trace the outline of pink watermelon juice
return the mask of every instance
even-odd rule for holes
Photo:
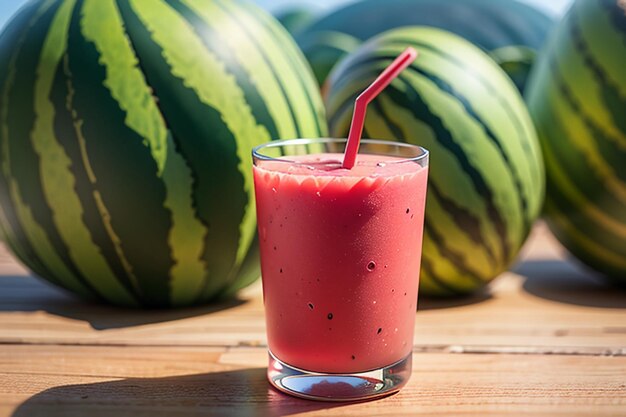
[[[273,355],[290,366],[310,371],[329,373],[355,373],[381,368],[401,360],[411,354],[418,287],[428,168],[396,157],[360,154],[355,167],[350,170],[341,168],[342,155],[336,153],[288,157],[292,162],[270,160],[257,162],[254,171],[263,286],[269,348]]]

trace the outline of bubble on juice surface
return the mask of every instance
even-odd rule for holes
[[[329,319],[327,320],[332,320],[333,318],[333,313],[328,313],[327,318]]]

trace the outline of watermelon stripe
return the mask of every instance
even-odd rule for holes
[[[10,24],[6,26],[0,39],[0,62],[6,62],[11,65],[0,65],[0,165],[0,199],[3,203],[0,209],[3,218],[2,222],[7,242],[18,258],[38,275],[44,276],[57,285],[61,285],[53,273],[45,267],[22,226],[11,195],[9,178],[4,174],[8,174],[5,164],[5,143],[7,130],[6,119],[7,98],[6,94],[9,90],[9,79],[13,77],[15,69],[14,63],[16,54],[22,46],[25,33],[51,3],[41,3],[30,2],[25,5],[21,13],[15,16]],[[13,53],[9,53],[11,49],[7,42],[13,39],[19,40]],[[13,69],[9,72],[9,66]]]
[[[455,287],[449,284],[435,273],[429,257],[422,257],[421,264],[421,280],[428,281],[432,284],[434,284],[439,287],[444,294],[448,296],[453,295],[461,295],[462,293],[458,291]]]
[[[255,203],[251,195],[253,186],[250,151],[253,142],[269,137],[268,130],[254,119],[249,106],[240,87],[232,75],[226,71],[223,64],[212,51],[207,50],[184,19],[168,6],[164,5],[157,7],[153,5],[148,8],[148,2],[138,0],[133,2],[134,9],[146,24],[152,24],[153,39],[163,47],[169,63],[173,65],[174,73],[178,72],[194,84],[203,100],[221,110],[227,125],[237,134],[236,153],[239,160],[238,169],[244,180],[244,188],[246,192],[242,218],[239,224],[239,236],[235,259],[230,265],[229,271],[225,272],[226,284],[234,279],[255,235]],[[226,103],[222,101],[228,91],[223,84],[219,84],[220,91],[211,90],[195,71],[187,69],[187,63],[196,57],[189,54],[183,63],[176,59],[185,55],[167,47],[172,46],[177,47],[172,40],[170,24],[177,25],[176,37],[180,41],[186,41],[192,50],[206,59],[205,64],[209,70],[206,75],[213,72],[211,68],[222,73],[224,82],[232,85],[232,90],[235,94]],[[244,10],[235,9],[239,18],[245,14]],[[302,113],[295,115],[300,118]],[[233,116],[229,121],[228,115]],[[305,116],[302,120],[308,120]]]
[[[594,140],[584,142],[578,141],[572,142],[579,148],[584,148],[587,157],[590,161],[589,165],[592,167],[605,178],[610,177],[611,179],[609,184],[615,189],[619,189],[619,196],[626,198],[626,170],[612,169],[612,167],[619,167],[626,156],[626,153],[615,146],[615,142],[607,139],[607,134],[600,129],[583,111],[573,95],[571,90],[565,83],[560,75],[560,70],[554,60],[550,65],[553,76],[552,81],[556,86],[564,102],[568,105],[572,112],[579,120],[582,128],[588,133],[588,137],[594,138]],[[563,124],[576,123],[576,121],[568,121]],[[570,138],[572,141],[576,136]]]
[[[230,13],[222,6],[215,2],[208,3],[195,0],[176,0],[171,4],[195,29],[208,50],[215,52],[226,66],[229,73],[234,75],[245,96],[245,100],[250,106],[256,122],[269,128],[269,134],[271,139],[301,137],[300,129],[296,122],[297,108],[287,100],[288,92],[285,84],[271,64],[271,56],[265,55],[252,35],[245,36],[247,31],[245,25],[241,25],[236,17],[239,13]],[[229,281],[236,278],[249,248],[251,234],[249,233],[241,238],[235,266],[231,271]],[[230,36],[225,27],[230,27],[230,31],[238,33],[237,37]],[[249,66],[250,61],[262,62],[262,65]],[[274,120],[279,123],[280,132],[274,124]],[[221,31],[215,31],[213,27],[219,27]],[[277,96],[275,91],[282,91]],[[270,118],[269,109],[273,113]],[[252,228],[255,234],[257,228]]]
[[[621,219],[626,223],[626,213],[623,208],[626,203],[626,188],[615,177],[610,166],[606,165],[593,148],[594,138],[590,131],[586,129],[581,117],[571,108],[566,101],[560,99],[555,81],[551,80],[545,89],[547,99],[542,104],[550,107],[542,109],[546,116],[547,123],[537,124],[540,131],[547,137],[567,137],[570,141],[549,141],[544,139],[542,143],[547,169],[550,175],[550,181],[561,185],[562,191],[577,199],[582,206],[590,206],[589,210],[595,210],[596,205],[601,204],[603,215],[610,218]],[[573,196],[576,192],[580,193],[579,197]],[[571,183],[571,187],[567,187],[567,182]]]
[[[486,78],[481,71],[474,71],[468,70],[467,64],[462,58],[449,51],[453,51],[457,40],[455,39],[450,44],[448,50],[441,49],[443,45],[438,46],[431,44],[395,36],[390,44],[402,49],[407,43],[413,45],[421,50],[427,50],[437,55],[442,59],[463,71],[468,76],[474,79],[494,97],[508,116],[509,120],[514,126],[515,131],[520,133],[520,138],[528,138],[528,128],[531,124],[523,122],[520,118],[520,112],[513,108],[510,94],[505,96],[502,93],[503,88],[514,91],[513,87],[508,88],[497,82],[502,80]],[[524,150],[534,157],[539,157],[537,150],[531,147],[529,141],[523,141],[521,145],[524,147]],[[513,102],[517,108],[524,108],[525,104],[521,100]],[[419,67],[419,60],[413,65]],[[536,182],[539,178],[534,178],[532,182]]]
[[[223,14],[229,16],[237,30],[241,32],[245,37],[253,46],[261,58],[265,66],[271,69],[271,73],[280,74],[274,65],[273,56],[271,56],[267,49],[263,47],[262,43],[259,39],[259,35],[254,33],[255,32],[248,28],[248,22],[242,20],[241,14],[231,9],[221,2],[217,1],[212,5]],[[302,137],[304,128],[301,121],[297,116],[297,106],[303,105],[293,97],[300,97],[300,94],[295,94],[295,90],[291,89],[291,85],[284,77],[278,76],[276,79],[280,96],[287,98],[287,106],[289,113],[288,119],[293,121],[295,130],[295,137]],[[272,136],[273,140],[278,137]]]
[[[83,37],[83,29],[85,25],[85,15],[89,15],[89,2],[79,0],[70,24],[67,52],[69,57],[68,66],[74,85],[93,85],[90,89],[75,89],[71,100],[80,128],[77,132],[83,163],[90,176],[90,181],[96,185],[95,201],[111,240],[118,243],[124,258],[131,267],[142,289],[142,304],[167,306],[169,302],[169,271],[173,265],[167,240],[171,224],[171,213],[163,207],[166,196],[164,185],[158,177],[158,165],[146,149],[149,145],[143,138],[125,126],[126,114],[107,88],[110,81],[105,64],[95,45]],[[145,249],[146,241],[150,242],[150,253]],[[104,273],[105,271],[92,266],[92,270]],[[142,201],[141,205],[128,203],[131,201]]]
[[[612,125],[620,132],[626,132],[626,119],[623,113],[617,110],[626,108],[626,98],[620,94],[619,86],[610,81],[604,70],[591,54],[590,48],[587,44],[582,34],[580,26],[572,19],[570,19],[569,32],[572,36],[572,40],[577,52],[580,53],[582,59],[598,83],[601,90],[601,97],[605,105],[604,108],[609,113],[610,119],[610,125]],[[626,149],[626,143],[622,134],[622,140],[617,140],[616,144],[620,145],[621,150]]]
[[[208,50],[214,51],[227,68],[229,73],[233,74],[244,93],[245,99],[250,105],[255,120],[266,127],[272,139],[277,139],[286,134],[291,136],[297,135],[293,110],[286,101],[283,86],[269,67],[265,56],[261,54],[252,40],[242,36],[236,38],[228,35],[240,30],[230,14],[224,12],[220,6],[213,2],[199,4],[194,0],[174,0],[169,4],[187,20]],[[281,91],[284,93],[268,99],[269,91]],[[249,63],[249,57],[254,57],[253,61],[265,63],[252,67]]]
[[[91,181],[85,162],[84,147],[79,144],[84,141],[81,132],[82,121],[77,118],[78,113],[73,107],[74,90],[68,66],[68,59],[66,54],[63,59],[63,65],[57,69],[50,96],[50,100],[55,103],[54,130],[55,137],[63,137],[62,147],[64,151],[72,162],[69,168],[75,180],[74,189],[83,209],[82,220],[90,232],[91,238],[107,261],[109,267],[114,275],[135,300],[139,300],[139,292],[131,279],[128,275],[133,272],[124,257],[119,255],[119,245],[115,244],[119,239],[114,242],[110,237],[109,227],[105,219],[111,216],[105,210],[101,210],[96,200],[98,192]]]
[[[488,186],[479,169],[472,164],[468,157],[440,117],[431,111],[427,104],[417,94],[412,98],[411,102],[402,94],[393,89],[389,89],[388,93],[392,101],[409,110],[415,118],[422,121],[431,127],[437,136],[437,142],[446,150],[455,156],[461,168],[467,175],[473,185],[475,190],[484,200],[486,206],[487,214],[493,223],[499,238],[504,259],[508,260],[511,254],[511,249],[508,240],[507,226],[497,208],[492,190]],[[401,76],[397,78],[410,85],[411,83]]]
[[[391,137],[384,137],[381,139],[387,139],[397,141],[405,141],[409,140],[406,138],[402,128],[392,121],[387,115],[385,110],[382,105],[382,100],[373,100],[369,105],[369,115],[373,115],[377,113],[382,117],[377,117],[378,124],[383,124],[387,129],[388,127]],[[341,112],[337,112],[338,115]],[[370,119],[374,119],[371,116]]]
[[[193,209],[192,194],[192,174],[184,159],[177,151],[170,133],[167,129],[161,114],[141,71],[137,68],[137,59],[127,40],[119,12],[113,0],[85,3],[83,10],[84,17],[83,30],[85,38],[93,43],[100,53],[100,62],[106,67],[107,79],[106,84],[111,94],[126,113],[126,125],[143,138],[150,148],[154,160],[158,166],[157,176],[161,177],[165,186],[167,195],[164,206],[171,212],[173,226],[169,232],[168,242],[175,264],[170,271],[171,305],[190,304],[198,297],[205,276],[205,264],[200,260],[207,231],[196,217]],[[117,245],[119,254],[124,258],[123,249]],[[135,283],[137,278],[131,273],[131,277]]]
[[[402,50],[408,43],[418,48],[422,51],[426,50],[449,63],[460,70],[467,76],[474,78],[479,85],[484,88],[506,114],[509,121],[519,140],[519,144],[526,153],[533,156],[533,158],[524,158],[528,163],[528,171],[532,181],[526,183],[533,185],[542,183],[539,179],[540,172],[531,165],[533,160],[539,159],[538,150],[531,146],[526,138],[534,136],[534,132],[529,132],[529,128],[532,124],[529,119],[525,124],[520,118],[520,112],[512,107],[510,98],[506,99],[502,96],[502,87],[493,80],[486,79],[481,73],[467,70],[467,63],[455,56],[439,48],[427,43],[419,42],[414,39],[406,39],[395,36],[389,41],[390,50]],[[372,58],[352,60],[343,70],[349,71],[352,75],[349,79],[339,80],[333,84],[333,90],[342,91],[342,83],[348,82],[353,79],[367,79],[364,74],[357,74],[360,68],[371,69],[372,64],[380,65],[380,70],[384,68],[383,64],[387,61],[393,60],[395,56],[382,54]],[[530,220],[535,217],[533,212],[539,210],[539,203],[534,201],[531,205],[526,196],[536,195],[538,190],[528,189],[526,193],[522,192],[517,194],[522,197],[521,202],[524,208],[524,230],[530,230]],[[518,187],[522,187],[520,177],[513,168],[506,152],[495,138],[492,131],[488,129],[487,133],[492,133],[492,140],[507,163]],[[349,103],[344,102],[340,105],[341,111],[335,112],[331,107],[328,112],[334,115],[330,122],[331,124],[343,110],[343,106]],[[418,71],[425,71],[420,65],[418,60],[411,68]],[[517,105],[521,107],[526,106],[520,101]],[[477,114],[473,111],[472,118]],[[487,123],[480,121],[486,127]],[[465,100],[464,105],[470,101]],[[351,85],[351,89],[355,87]]]
[[[7,97],[8,108],[6,112],[7,120],[12,121],[6,144],[9,149],[7,156],[10,161],[10,170],[16,182],[15,193],[19,195],[32,216],[30,228],[39,230],[31,232],[45,234],[46,246],[50,245],[50,256],[59,260],[47,259],[45,263],[55,262],[63,264],[55,267],[57,278],[67,284],[68,288],[77,288],[84,294],[94,293],[100,297],[105,294],[93,286],[75,263],[76,259],[64,237],[64,231],[57,228],[58,214],[51,202],[46,187],[51,182],[62,181],[47,169],[46,158],[60,155],[41,155],[39,143],[47,138],[48,133],[41,128],[49,119],[51,106],[47,107],[43,104],[40,94],[42,87],[46,82],[48,73],[37,65],[41,62],[46,62],[48,58],[53,64],[56,57],[49,51],[49,40],[51,36],[66,33],[67,22],[74,6],[74,2],[56,3],[45,11],[37,24],[49,30],[31,30],[24,39],[26,47],[21,49],[14,59],[15,68],[21,68],[15,72],[15,78]],[[70,162],[61,158],[60,167]],[[21,190],[17,191],[17,182]]]
[[[602,236],[602,241],[607,245],[611,242],[615,243],[615,247],[619,248],[623,246],[623,242],[626,237],[626,227],[623,222],[626,213],[622,213],[620,221],[607,216],[604,211],[595,205],[597,202],[587,201],[583,193],[579,191],[557,167],[553,165],[550,170],[551,180],[548,184],[548,198],[551,202],[554,208],[571,217],[573,222],[592,222],[594,225],[592,234],[598,236]],[[547,163],[555,163],[553,156],[546,145],[544,152],[544,156]],[[581,230],[589,230],[587,227]]]
[[[626,149],[623,150],[618,147],[615,140],[611,139],[611,135],[599,126],[586,114],[568,86],[564,81],[560,75],[560,71],[555,62],[552,62],[553,80],[556,84],[564,100],[580,118],[587,129],[595,139],[595,144],[602,160],[609,166],[614,167],[619,167],[626,158]],[[626,170],[622,169],[617,169],[613,171],[623,184],[626,185]]]
[[[54,104],[49,100],[56,73],[60,69],[65,51],[71,15],[77,13],[74,0],[63,3],[48,32],[42,47],[38,65],[33,65],[37,70],[38,77],[35,83],[34,98],[34,112],[37,116],[32,133],[32,147],[39,161],[41,183],[37,192],[41,192],[49,206],[51,220],[44,224],[50,236],[58,235],[63,242],[62,248],[73,268],[105,299],[118,299],[125,304],[135,304],[135,300],[121,284],[109,267],[99,248],[92,241],[90,232],[82,220],[83,209],[75,192],[76,182],[69,167],[72,163],[55,136],[54,128],[55,112]]]
[[[604,7],[594,2],[578,2],[574,3],[569,19],[578,16],[577,23],[580,28],[582,36],[589,46],[589,50],[595,61],[600,64],[609,80],[614,84],[619,86],[619,90],[622,95],[626,95],[626,79],[621,75],[626,64],[626,38],[614,24],[623,21],[623,14],[617,14],[618,18],[617,22],[614,20],[616,16],[613,11],[614,7],[614,1],[609,4],[605,3]],[[584,18],[584,16],[594,16],[591,18]]]
[[[480,220],[473,215],[470,211],[457,204],[455,200],[444,196],[432,179],[429,183],[429,193],[438,201],[441,208],[454,222],[458,226],[459,230],[464,232],[464,234],[468,235],[472,242],[484,249],[490,260],[495,264],[496,260],[495,255],[489,246],[485,244],[485,240],[482,234]]]
[[[207,50],[180,15],[160,2],[157,8],[152,2],[131,1],[118,1],[118,6],[127,25],[127,32],[147,81],[161,105],[161,112],[174,137],[198,138],[194,141],[181,141],[178,146],[196,176],[194,183],[195,206],[200,219],[211,231],[206,235],[203,256],[212,279],[206,279],[201,298],[209,294],[214,294],[223,288],[235,262],[240,236],[240,225],[247,210],[254,209],[250,197],[251,172],[244,162],[250,159],[247,143],[255,138],[270,138],[266,129],[257,126],[243,97],[243,93],[234,82],[234,77],[224,71],[222,64]],[[211,202],[219,200],[230,211],[226,212]],[[187,49],[181,50],[178,45],[188,45]],[[210,142],[202,138],[213,137]],[[150,65],[141,65],[149,60]],[[239,194],[232,190],[243,190]],[[190,66],[189,61],[197,64]]]
[[[503,148],[501,143],[487,124],[477,113],[469,100],[445,81],[439,77],[433,74],[413,66],[407,69],[416,73],[431,81],[442,91],[452,96],[461,103],[466,112],[482,129],[488,139],[497,150],[505,165],[507,170],[513,181],[516,191],[515,195],[519,196],[519,201],[522,217],[524,231],[530,230],[532,213],[529,212],[528,203],[526,197],[527,194],[523,188],[521,179],[509,156]],[[523,134],[518,131],[518,137],[523,138]]]
[[[543,60],[548,62],[543,67],[545,71],[554,72],[556,67],[564,84],[575,86],[571,91],[573,97],[583,108],[588,118],[592,120],[606,132],[609,139],[622,149],[626,148],[626,136],[614,124],[612,120],[614,117],[606,106],[606,97],[615,93],[607,93],[608,86],[602,86],[605,81],[598,79],[598,74],[594,72],[593,68],[594,63],[588,64],[582,52],[578,50],[579,46],[575,42],[569,26],[564,24],[562,30],[556,32],[555,42],[561,46],[555,49],[554,53]],[[546,66],[551,68],[545,70]],[[586,80],[586,82],[579,81]]]
[[[532,160],[539,159],[538,150],[531,146],[526,138],[534,136],[529,134],[528,127],[533,125],[531,122],[525,123],[520,119],[522,113],[513,108],[511,102],[511,93],[507,97],[503,96],[503,86],[498,84],[497,80],[485,78],[480,71],[472,71],[468,70],[467,63],[458,57],[449,52],[431,44],[409,39],[405,39],[400,37],[394,37],[392,42],[389,43],[390,46],[395,46],[400,50],[404,48],[406,44],[410,44],[422,50],[427,50],[447,62],[461,71],[467,76],[473,78],[482,87],[489,92],[490,96],[497,101],[500,107],[506,114],[508,119],[517,135],[520,139],[520,144],[525,152],[534,158],[527,158],[529,166],[529,173],[533,176],[531,184],[539,184],[539,173],[530,165]],[[520,100],[516,105],[518,108],[525,107],[525,104]],[[419,60],[411,68],[420,68]],[[352,66],[364,65],[364,62],[355,62]],[[374,60],[385,59],[384,57],[377,56]],[[529,190],[530,195],[537,194],[533,190]],[[454,50],[452,43],[449,49]],[[389,56],[386,59],[393,59],[393,57]],[[510,91],[515,90],[511,86]]]
[[[569,219],[565,216],[559,213],[558,208],[554,207],[549,199],[546,203],[546,209],[550,215],[550,221],[567,236],[567,241],[569,245],[570,241],[584,250],[582,252],[591,255],[605,264],[616,269],[622,270],[626,269],[626,261],[623,253],[617,253],[612,250],[617,247],[611,241],[607,241],[602,236],[602,243],[599,243],[595,240],[590,239],[586,232],[583,232],[579,225]],[[623,243],[620,243],[618,248],[623,247]]]
[[[310,119],[303,127],[301,133],[305,136],[311,136],[318,137],[325,134],[326,130],[322,123],[326,115],[318,113],[324,109],[324,107],[318,94],[319,88],[315,83],[311,68],[305,65],[301,65],[296,66],[297,61],[288,59],[285,62],[286,66],[280,65],[276,58],[283,60],[283,56],[275,56],[272,62],[278,64],[274,69],[277,73],[281,73],[285,78],[290,72],[293,76],[291,83],[293,90],[297,84],[302,95],[306,98],[310,114],[315,114],[318,116]],[[302,54],[300,50],[286,31],[275,23],[273,19],[267,13],[252,14],[246,2],[236,2],[237,8],[233,7],[235,3],[228,1],[218,0],[223,4],[228,4],[241,15],[248,15],[250,18],[248,22],[251,28],[257,24],[259,29],[252,32],[258,36],[264,29],[271,37],[273,45],[281,45],[282,47],[289,56],[299,56],[301,62],[306,62],[306,58]],[[304,71],[308,73],[306,77],[299,76]],[[292,71],[286,71],[288,67]]]
[[[303,65],[297,65],[297,60],[287,60],[293,71],[297,75],[305,71],[307,76],[297,78],[302,86],[303,92],[309,105],[310,113],[318,116],[313,119],[315,128],[306,131],[305,135],[316,135],[315,137],[326,135],[326,126],[322,123],[325,119],[324,107],[319,93],[319,87],[315,81],[314,75],[310,66],[306,65],[306,58],[289,34],[278,25],[276,25],[272,17],[268,14],[261,13],[257,17],[259,22],[263,22],[266,28],[274,37],[276,44],[283,46],[290,56],[298,56]],[[238,0],[241,9],[252,16],[250,10],[245,1]]]
[[[484,275],[478,271],[474,271],[472,267],[467,264],[464,258],[464,255],[455,251],[447,246],[444,237],[437,232],[431,220],[424,223],[424,229],[433,243],[438,249],[442,256],[455,268],[457,273],[461,274],[468,277],[475,282],[482,285],[484,282],[480,277]]]
[[[432,235],[430,233],[430,228],[424,228],[424,236],[422,260],[422,272],[426,278],[435,281],[438,285],[452,294],[463,294],[477,287],[474,279],[459,273],[452,262],[444,258],[440,247],[436,245]],[[483,285],[484,281],[478,281],[479,285]],[[426,267],[424,270],[424,261],[426,261]],[[458,283],[460,277],[463,279]]]

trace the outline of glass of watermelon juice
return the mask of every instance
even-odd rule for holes
[[[417,299],[428,170],[428,151],[418,146],[379,140],[362,140],[356,166],[350,170],[341,167],[346,139],[297,139],[266,144],[253,149],[254,178],[269,353],[268,380],[278,389],[288,394],[311,399],[343,401],[373,398],[396,392],[407,382],[411,372],[411,355]]]

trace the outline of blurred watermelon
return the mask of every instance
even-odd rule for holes
[[[387,30],[399,27],[417,25],[434,27],[450,31],[470,41],[490,54],[512,78],[520,91],[524,90],[527,76],[534,61],[536,52],[542,47],[553,24],[553,20],[532,7],[513,0],[365,0],[345,7],[320,18],[301,31],[295,38],[312,66],[318,82],[322,85],[335,63],[348,52],[355,49],[359,43]]]
[[[540,58],[528,81],[527,102],[539,135],[546,165],[547,191],[545,211],[550,227],[562,244],[579,259],[589,266],[622,284],[626,282],[626,3],[615,0],[578,0],[554,32],[544,54]]]
[[[297,6],[284,9],[282,9],[278,12],[274,13],[274,17],[293,35],[297,34],[302,29],[311,23],[316,18],[317,12],[313,8],[306,6]]]

